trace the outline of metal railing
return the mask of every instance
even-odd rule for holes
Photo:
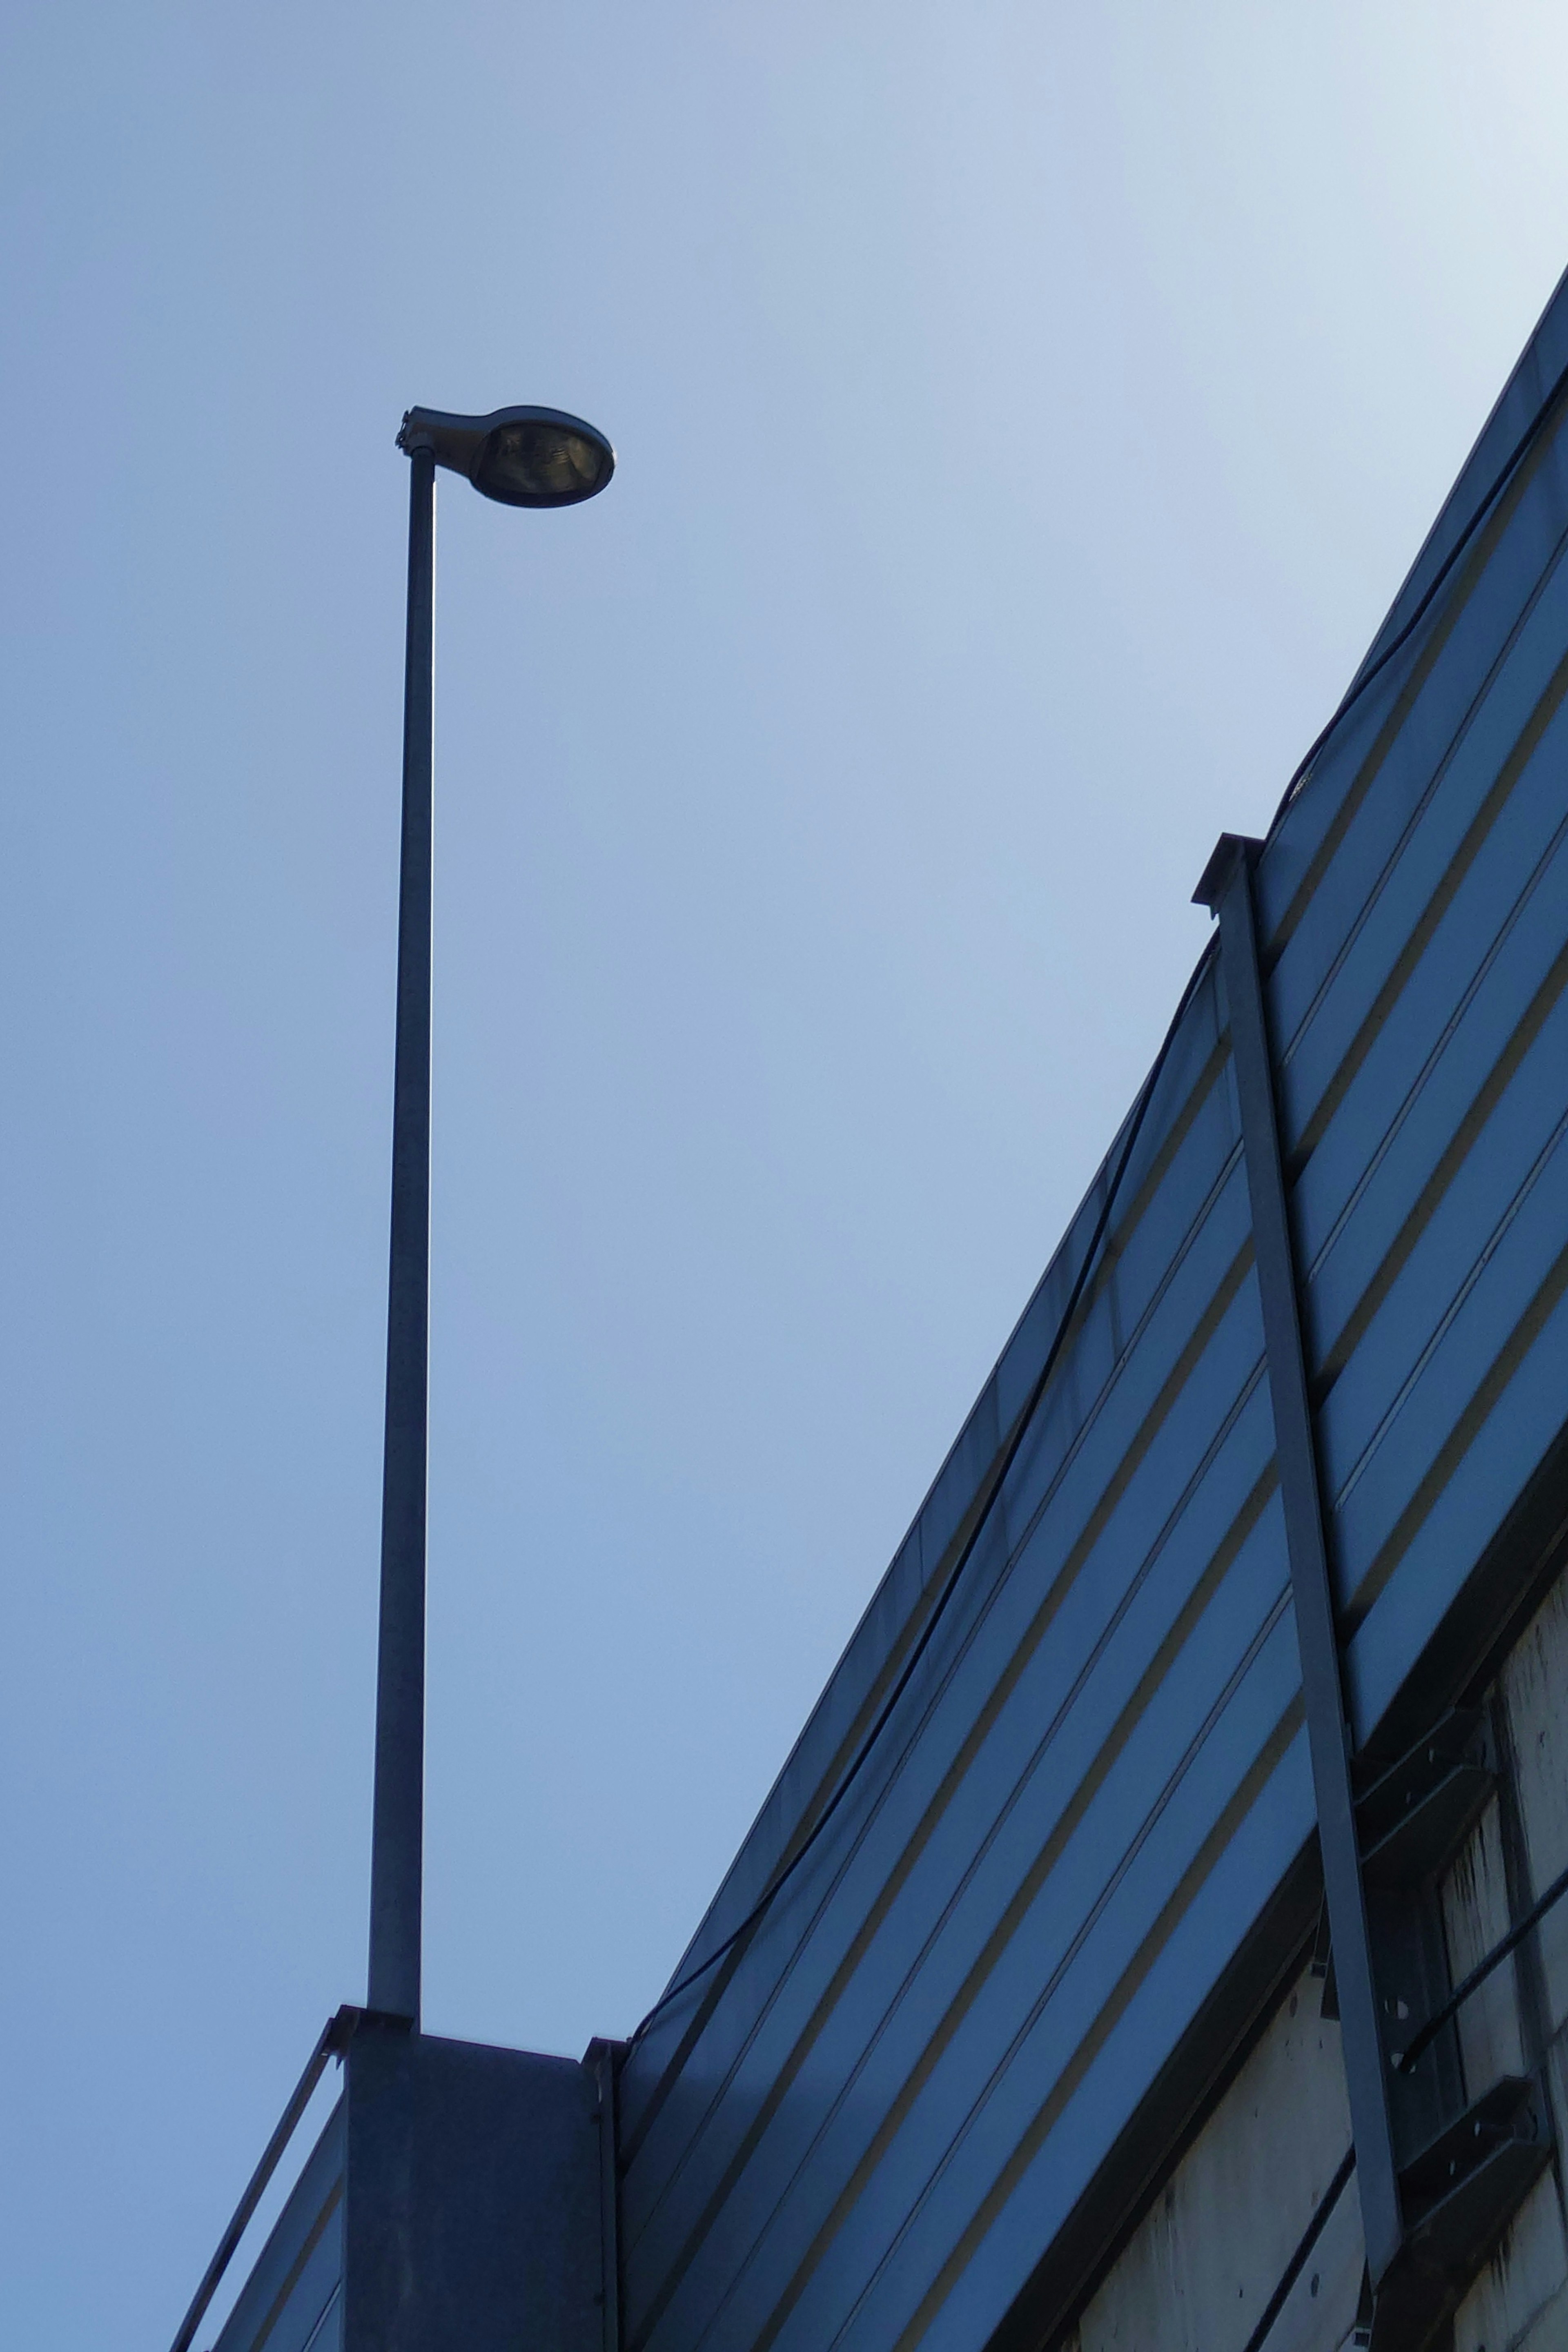
[[[295,2088],[223,2235],[173,2342],[170,2352],[189,2352],[196,2333],[240,2242],[306,2110],[330,2060],[341,2061],[365,2011],[345,2004],[325,2024]]]

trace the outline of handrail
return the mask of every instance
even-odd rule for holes
[[[343,2004],[325,2024],[297,2085],[243,2194],[174,2340],[170,2352],[188,2352],[196,2331],[248,2224],[331,2058],[342,2056],[364,2011]]]

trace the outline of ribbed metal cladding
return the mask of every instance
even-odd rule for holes
[[[1211,951],[1158,1079],[1069,1344],[952,1601],[872,1756],[809,1856],[751,1933],[633,2048],[620,2083],[626,2352],[951,2352],[1047,2337],[1226,2055],[1215,2016],[1226,1987],[1262,1989],[1302,1920],[1315,1819],[1226,1007]],[[1510,1532],[1539,1501],[1568,1407],[1568,436],[1552,414],[1413,635],[1352,710],[1270,833],[1255,876],[1277,1089],[1347,1694],[1361,1748],[1392,1739],[1502,1606]],[[1112,1150],[686,1957],[682,1975],[742,1920],[827,1801],[940,1594],[975,1495],[1042,1362],[1099,1213]],[[1568,358],[1568,303],[1559,290],[1385,625],[1380,647],[1403,625]]]

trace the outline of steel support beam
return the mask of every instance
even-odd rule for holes
[[[1257,932],[1252,876],[1260,843],[1223,835],[1194,897],[1218,917],[1220,957],[1241,1120],[1281,1496],[1289,1555],[1367,2260],[1374,2285],[1384,2278],[1401,2249],[1404,2233],[1384,2050],[1354,1815],[1347,1720],[1278,1120],[1277,1103]]]

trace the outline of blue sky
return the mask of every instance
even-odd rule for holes
[[[621,455],[610,493],[564,515],[514,515],[447,485],[440,514],[427,2021],[436,2030],[565,2051],[630,2027],[663,1982],[1104,1149],[1205,934],[1187,897],[1218,829],[1258,830],[1344,683],[1568,256],[1568,31],[1549,5],[854,0],[647,5],[92,5],[15,0],[0,36],[8,464],[5,594],[3,1315],[5,2007],[10,2031],[0,2310],[29,2352],[164,2343],[323,2016],[363,1991],[390,1080],[405,466],[392,444],[402,408],[544,401],[594,416]]]

